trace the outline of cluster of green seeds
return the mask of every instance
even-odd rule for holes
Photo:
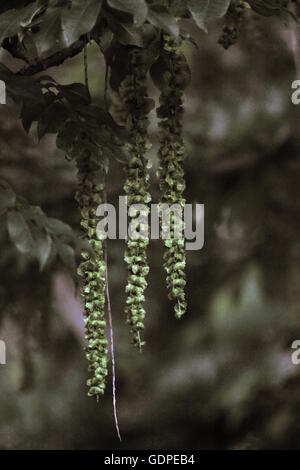
[[[78,171],[78,189],[75,197],[79,205],[81,216],[81,225],[85,240],[91,249],[82,251],[82,262],[77,271],[82,280],[82,293],[85,309],[86,337],[87,342],[86,353],[89,364],[90,377],[87,382],[88,388],[88,395],[97,399],[104,394],[108,369],[108,343],[106,335],[105,304],[106,270],[103,241],[99,240],[96,233],[97,221],[96,212],[99,205],[104,202],[103,193],[102,175],[103,171],[99,163],[103,157],[98,146],[92,143],[84,132],[80,132],[68,146],[66,150],[68,159],[75,159]]]
[[[141,333],[144,328],[145,310],[144,306],[145,298],[144,293],[147,286],[146,278],[149,271],[147,259],[147,250],[149,239],[147,220],[149,213],[149,205],[151,198],[149,191],[149,174],[146,153],[150,146],[148,138],[149,113],[151,108],[151,101],[148,97],[146,80],[147,74],[147,68],[144,62],[142,50],[135,48],[130,51],[129,66],[129,73],[123,81],[119,91],[126,114],[126,124],[129,134],[129,141],[126,147],[129,155],[127,170],[127,177],[124,188],[127,199],[128,206],[133,208],[129,214],[131,229],[135,231],[135,236],[130,236],[127,241],[127,248],[125,256],[125,260],[128,265],[128,280],[126,288],[127,297],[126,308],[127,321],[131,328],[133,343],[140,349],[145,344],[141,337]],[[139,220],[144,217],[145,224],[136,224],[134,219],[138,216]],[[144,209],[139,208],[138,204],[143,204]]]
[[[148,151],[151,147],[148,137],[149,115],[154,103],[148,96],[147,85],[148,66],[143,49],[133,47],[129,53],[128,72],[119,87],[118,94],[122,104],[122,121],[125,122],[129,137],[126,146],[128,157],[126,182],[124,186],[129,212],[130,223],[125,260],[128,265],[128,273],[126,311],[127,322],[130,326],[133,342],[140,350],[145,343],[140,336],[144,328],[145,312],[145,293],[149,269],[147,255],[149,236],[148,220],[151,198],[149,191],[149,162],[146,157]],[[81,215],[81,225],[85,240],[91,249],[84,249],[78,273],[82,280],[82,294],[84,301],[87,345],[86,352],[89,363],[90,378],[87,383],[89,390],[88,395],[98,400],[105,390],[108,371],[108,343],[106,333],[105,309],[106,305],[106,267],[103,241],[97,237],[97,207],[104,202],[103,179],[103,151],[81,130],[77,132],[66,124],[66,129],[58,137],[58,146],[65,151],[67,158],[75,161],[78,169],[78,189],[76,195]],[[185,203],[183,195],[185,188],[183,165],[185,150],[182,134],[183,104],[183,92],[187,83],[187,63],[181,51],[181,40],[165,35],[162,53],[167,63],[167,69],[164,74],[164,86],[161,93],[158,111],[161,141],[159,154],[160,162],[159,171],[160,175],[161,203],[171,207],[175,205],[183,211]],[[183,219],[172,212],[169,237],[164,241],[167,248],[164,258],[169,296],[175,302],[175,314],[178,319],[185,313],[187,307],[185,297],[185,264],[184,236],[178,238],[174,235],[184,229]]]
[[[164,75],[164,84],[160,98],[160,105],[158,112],[160,131],[160,146],[159,155],[160,163],[159,170],[161,197],[161,203],[166,204],[170,207],[174,205],[180,213],[170,211],[170,224],[169,237],[165,240],[166,252],[164,256],[164,264],[167,274],[167,285],[169,292],[169,298],[175,302],[175,316],[180,319],[185,313],[187,306],[185,296],[186,277],[185,272],[186,260],[184,242],[184,237],[177,238],[179,233],[185,228],[180,212],[184,210],[185,200],[183,195],[185,187],[183,164],[185,157],[185,148],[182,135],[183,124],[182,123],[184,111],[183,106],[183,94],[186,84],[186,61],[184,56],[181,52],[181,40],[165,35],[164,40],[164,51],[167,70]],[[161,233],[164,237],[164,225]]]

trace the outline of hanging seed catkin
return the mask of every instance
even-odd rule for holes
[[[97,220],[96,215],[97,207],[104,202],[101,180],[103,170],[99,163],[103,157],[101,149],[91,142],[83,131],[74,137],[73,129],[73,141],[68,142],[68,128],[65,135],[61,135],[59,140],[67,154],[67,158],[75,160],[78,171],[78,188],[75,198],[79,205],[81,216],[81,226],[84,233],[84,238],[88,243],[92,250],[82,250],[82,262],[78,269],[78,273],[82,279],[82,296],[84,301],[87,345],[86,354],[89,364],[90,377],[87,382],[88,388],[88,395],[97,399],[104,394],[108,369],[108,343],[106,335],[105,304],[105,278],[106,270],[103,241],[98,239],[96,233]]]
[[[136,238],[128,237],[125,260],[128,265],[128,280],[126,288],[127,297],[126,308],[127,322],[131,328],[133,344],[140,348],[146,343],[141,338],[141,333],[144,327],[145,310],[144,306],[145,298],[144,293],[147,286],[146,278],[149,271],[147,259],[147,249],[149,242],[149,235],[146,222],[149,214],[149,205],[151,198],[149,191],[149,175],[147,170],[148,166],[146,157],[146,153],[150,146],[147,133],[149,122],[148,117],[151,107],[151,101],[148,97],[146,80],[147,68],[143,60],[143,52],[139,49],[131,49],[129,61],[129,73],[122,83],[119,91],[126,114],[126,122],[130,137],[127,146],[128,155],[127,176],[124,188],[127,199],[128,206],[143,204],[146,209],[128,215],[132,218],[130,223],[133,227],[135,217],[144,218],[145,224],[141,223],[135,230],[141,234]]]
[[[157,111],[159,119],[160,132],[159,171],[161,198],[161,203],[171,208],[174,204],[183,211],[185,202],[183,194],[185,189],[183,162],[185,158],[185,149],[182,135],[183,105],[183,92],[187,84],[188,67],[184,56],[181,52],[181,40],[165,35],[163,52],[167,70],[164,74],[164,84],[160,98],[160,106]],[[186,260],[184,242],[184,237],[176,238],[176,234],[184,230],[183,218],[170,211],[170,226],[169,237],[165,241],[166,251],[164,257],[164,266],[167,273],[167,285],[169,292],[169,298],[175,302],[175,316],[180,319],[185,313],[187,308],[185,293],[186,277],[185,272]],[[162,227],[162,234],[164,237],[164,227]]]

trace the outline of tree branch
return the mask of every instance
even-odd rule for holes
[[[18,73],[18,75],[25,76],[31,76],[44,71],[54,66],[58,66],[62,64],[66,60],[75,56],[80,53],[83,49],[85,45],[85,39],[76,41],[73,45],[58,52],[50,56],[31,65],[25,67],[21,69]]]

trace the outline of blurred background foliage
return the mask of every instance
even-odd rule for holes
[[[300,448],[300,368],[291,363],[291,343],[300,337],[300,165],[299,108],[291,103],[291,82],[297,78],[291,44],[291,25],[258,16],[241,30],[239,44],[225,52],[217,43],[221,28],[217,26],[208,34],[194,30],[198,45],[187,44],[186,51],[194,76],[186,95],[185,137],[188,150],[186,201],[205,203],[205,246],[200,252],[188,252],[188,313],[182,321],[176,321],[167,297],[162,266],[163,245],[159,242],[151,242],[149,256],[151,271],[147,296],[147,345],[141,355],[132,347],[124,320],[126,269],[123,259],[124,243],[116,241],[109,242],[109,271],[116,347],[118,408],[123,444],[118,443],[113,420],[111,386],[99,404],[87,398],[82,311],[76,285],[60,262],[56,260],[46,272],[40,273],[38,263],[18,254],[8,238],[6,226],[1,224],[0,295],[0,336],[7,344],[7,366],[1,366],[0,447],[4,449],[209,449],[228,448],[233,449]],[[79,215],[74,198],[76,183],[76,170],[56,149],[54,137],[48,136],[38,143],[33,131],[28,137],[20,125],[18,108],[10,101],[0,112],[0,150],[1,173],[17,192],[32,204],[41,206],[48,216],[58,218],[69,224],[79,233]],[[97,104],[103,101],[105,66],[97,48],[89,47],[90,92]],[[83,81],[82,55],[49,72],[61,84]],[[109,202],[115,202],[123,194],[124,172],[121,164],[112,161],[108,177]],[[157,163],[156,153],[158,140],[155,113],[152,113],[153,198],[159,199],[155,174]],[[3,51],[1,60],[10,67],[10,58]],[[150,82],[152,96],[157,94]]]

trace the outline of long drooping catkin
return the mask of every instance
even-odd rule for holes
[[[148,206],[151,200],[149,189],[146,153],[150,146],[147,133],[149,123],[148,116],[150,109],[146,81],[147,68],[143,62],[143,51],[134,48],[130,54],[129,74],[121,84],[120,93],[127,116],[127,126],[129,133],[129,142],[127,146],[129,157],[127,168],[127,178],[124,188],[129,206],[143,203],[144,207],[140,212],[137,208],[136,214],[131,213],[131,224],[137,215],[147,218],[149,211]],[[144,326],[145,311],[144,304],[145,300],[144,293],[147,286],[146,277],[149,271],[147,259],[147,249],[149,242],[149,235],[145,227],[140,226],[136,228],[140,235],[136,239],[129,237],[127,244],[125,260],[128,265],[128,282],[126,287],[127,299],[126,313],[133,337],[133,343],[141,349],[144,343],[140,336]]]
[[[99,205],[104,202],[102,179],[103,171],[100,163],[102,160],[101,149],[91,141],[85,133],[81,131],[76,136],[66,127],[65,135],[60,136],[60,147],[66,152],[68,159],[75,160],[78,171],[78,186],[76,196],[81,216],[81,226],[84,234],[84,238],[90,248],[82,251],[82,262],[78,269],[78,273],[82,279],[82,294],[85,310],[86,335],[87,343],[86,353],[89,364],[90,377],[87,382],[89,390],[88,395],[98,399],[104,393],[108,371],[108,343],[106,333],[105,304],[106,268],[104,253],[104,242],[97,238],[96,230],[97,224],[96,212]],[[72,139],[68,139],[68,133],[72,135]]]
[[[181,40],[164,35],[164,56],[167,69],[164,75],[164,83],[160,98],[160,106],[157,111],[160,122],[160,146],[159,155],[160,163],[159,170],[161,197],[161,203],[169,207],[177,206],[177,212],[170,212],[170,235],[165,241],[166,251],[164,257],[164,264],[167,275],[167,284],[170,299],[175,302],[175,313],[177,318],[181,318],[186,311],[185,289],[186,281],[185,270],[186,260],[183,236],[177,239],[175,234],[184,230],[183,220],[179,212],[184,209],[185,201],[183,194],[185,189],[183,163],[185,156],[185,149],[182,134],[183,102],[183,91],[186,85],[186,59],[180,51]]]

